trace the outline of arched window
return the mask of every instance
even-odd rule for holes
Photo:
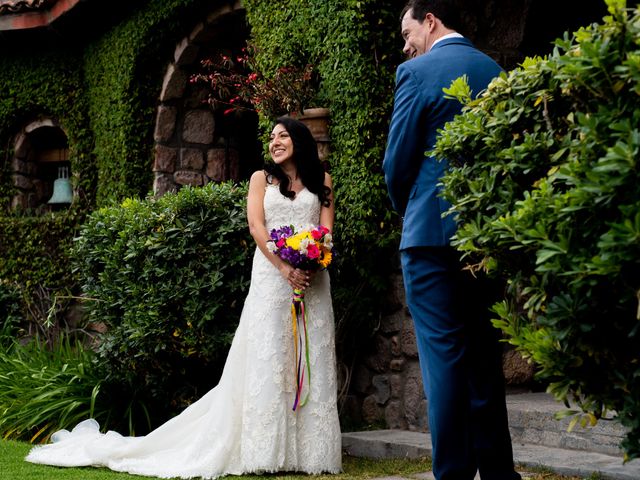
[[[63,129],[50,119],[46,119],[33,122],[24,127],[16,137],[13,162],[13,177],[16,190],[12,203],[12,208],[24,210],[39,214],[69,207],[72,193],[69,189],[61,193],[59,181],[57,188],[57,194],[54,199],[55,203],[49,203],[54,195],[54,186],[59,178],[69,179],[71,175],[69,157],[69,150],[67,137]]]

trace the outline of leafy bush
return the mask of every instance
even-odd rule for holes
[[[100,394],[102,375],[92,361],[94,354],[80,344],[73,345],[65,336],[50,349],[36,339],[26,345],[14,344],[0,349],[0,435],[4,438],[15,438],[33,441],[46,441],[50,434],[60,429],[72,427],[80,421],[92,417],[102,421],[114,416],[110,399]]]
[[[611,16],[558,42],[549,59],[528,60],[518,69],[495,80],[480,99],[468,101],[463,114],[447,125],[434,153],[450,159],[455,166],[444,180],[447,198],[452,201],[461,225],[454,242],[476,269],[504,276],[509,282],[506,300],[495,306],[496,324],[508,335],[510,341],[539,366],[538,374],[556,397],[579,406],[584,413],[573,420],[592,423],[609,411],[617,411],[617,419],[630,430],[622,445],[630,459],[640,456],[640,328],[638,308],[640,285],[640,185],[638,160],[640,151],[640,9],[624,10],[624,0],[607,0]],[[465,96],[464,85],[457,81],[448,92],[462,100]]]
[[[12,343],[19,328],[19,324],[21,317],[19,306],[20,304],[19,292],[18,288],[9,282],[0,280],[0,347],[8,343]]]
[[[0,250],[2,257],[0,264],[0,283],[13,292],[11,296],[4,299],[7,311],[19,312],[21,317],[20,326],[26,335],[55,336],[56,331],[67,327],[64,315],[48,315],[52,308],[56,313],[63,308],[63,304],[54,301],[55,297],[69,296],[77,286],[69,261],[69,252],[73,237],[82,218],[81,214],[60,212],[42,217],[4,217],[0,215]],[[56,326],[50,330],[49,320]]]
[[[82,228],[74,250],[75,264],[86,298],[87,320],[94,325],[102,323],[108,327],[98,346],[99,361],[107,371],[109,383],[129,389],[128,397],[141,399],[160,418],[181,409],[196,397],[217,383],[216,369],[224,359],[240,315],[249,281],[252,245],[246,222],[245,205],[246,185],[238,187],[228,183],[200,188],[185,188],[176,194],[168,194],[157,200],[126,200],[121,206],[105,207],[91,214]]]

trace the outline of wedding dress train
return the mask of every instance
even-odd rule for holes
[[[125,437],[113,431],[101,434],[96,420],[85,420],[70,432],[65,430],[55,433],[50,444],[33,448],[26,458],[29,462],[61,466],[105,466],[113,470],[165,478],[214,478],[229,474],[294,471],[316,474],[324,472],[335,473],[341,471],[341,439],[336,403],[337,389],[333,310],[331,302],[329,277],[326,270],[317,274],[305,295],[310,350],[311,382],[308,402],[294,411],[295,381],[293,342],[291,330],[291,287],[257,248],[254,256],[250,288],[219,384],[180,414],[143,437]],[[290,224],[303,229],[319,223],[320,205],[317,196],[304,189],[292,200],[281,195],[277,186],[268,185],[265,192],[264,207],[268,230]]]

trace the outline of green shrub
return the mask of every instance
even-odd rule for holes
[[[18,288],[14,285],[7,281],[0,280],[0,347],[8,343],[12,343],[19,329],[21,314],[19,306],[20,304],[20,294]]]
[[[454,242],[475,268],[505,277],[509,282],[506,300],[495,306],[496,324],[522,352],[539,366],[538,374],[556,397],[579,407],[584,412],[574,420],[592,423],[609,411],[617,411],[617,419],[630,430],[622,445],[629,458],[640,456],[640,328],[638,308],[640,285],[640,189],[638,160],[640,156],[640,9],[625,11],[623,1],[608,0],[610,14],[601,25],[590,26],[559,42],[549,59],[527,60],[522,67],[492,82],[483,98],[468,102],[463,113],[446,127],[434,153],[450,159],[455,166],[444,180],[447,198],[452,201],[461,225]],[[461,82],[456,82],[449,93],[457,98],[465,97]]]
[[[74,345],[66,336],[50,347],[36,339],[26,345],[15,344],[0,347],[0,435],[4,438],[14,438],[32,441],[46,441],[51,433],[63,428],[73,427],[80,421],[91,417],[103,421],[113,416],[111,399],[100,394],[102,375],[96,368],[92,360],[94,356],[92,351],[84,348],[79,343]]]
[[[102,208],[91,214],[83,226],[74,251],[75,264],[86,298],[87,320],[94,324],[104,323],[108,328],[98,347],[99,361],[107,371],[109,383],[131,389],[126,395],[142,399],[159,418],[177,411],[217,383],[217,370],[224,359],[240,315],[249,281],[253,242],[248,232],[245,209],[246,185],[237,186],[227,183],[199,188],[185,188],[176,194],[168,194],[157,200],[126,200],[122,205]]]
[[[9,307],[9,298],[4,299],[8,307],[21,315],[20,326],[26,335],[39,334],[43,337],[55,336],[55,332],[49,331],[51,326],[55,326],[55,330],[67,328],[66,321],[63,315],[49,315],[52,308],[57,313],[65,307],[62,303],[53,301],[55,297],[68,296],[74,292],[77,287],[76,279],[70,266],[69,253],[73,238],[83,215],[73,212],[60,212],[40,217],[0,216],[0,282],[11,289],[14,293],[11,298],[11,307]]]

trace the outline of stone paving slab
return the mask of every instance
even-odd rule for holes
[[[623,464],[621,457],[586,451],[581,451],[534,445],[514,443],[514,461],[518,464],[524,466],[542,466],[560,474],[587,477],[597,472],[609,480],[640,480],[640,460],[636,460]],[[358,457],[381,458],[417,458],[431,455],[431,442],[430,435],[425,433],[396,430],[379,430],[363,432],[347,432],[342,434],[343,448],[347,454]]]
[[[568,431],[570,418],[559,420],[555,419],[554,414],[567,410],[565,406],[546,393],[527,393],[521,394],[508,395],[506,399],[509,413],[509,424],[513,443],[519,443],[541,445],[572,450],[582,450],[602,453],[613,456],[623,456],[619,446],[627,430],[617,422],[609,420],[602,419],[594,426],[582,427],[578,425],[574,427],[572,431]]]
[[[342,434],[342,448],[349,455],[357,457],[378,458],[418,458],[431,456],[431,439],[429,434],[402,430],[379,430],[375,431],[351,432]]]
[[[527,466],[544,466],[560,474],[587,477],[594,473],[600,473],[604,478],[615,480],[640,480],[640,460],[635,460],[624,464],[622,457],[613,456],[595,452],[580,451],[555,448],[537,445],[519,444],[521,445],[513,445],[514,453],[514,461],[519,464]]]
[[[396,476],[380,477],[376,477],[370,480],[435,480],[434,473],[430,471],[428,472],[419,473],[408,475],[405,479],[405,477]],[[526,480],[532,477],[533,474],[521,471],[520,472],[523,480]],[[473,480],[481,480],[479,474],[477,474]]]

